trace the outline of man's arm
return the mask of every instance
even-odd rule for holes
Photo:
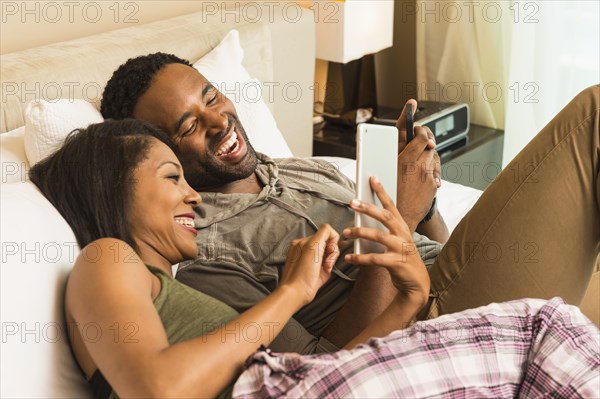
[[[347,301],[337,314],[335,318],[323,334],[323,337],[339,348],[343,347],[375,320],[391,303],[397,293],[397,291],[393,285],[389,274],[386,269],[377,267],[369,267],[360,269],[353,288]]]
[[[446,243],[449,237],[449,232],[444,220],[437,208],[432,218],[427,222],[418,225],[416,232],[425,236],[432,240],[436,241],[440,243]]]
[[[420,223],[417,227],[416,232],[442,244],[446,243],[449,238],[449,231],[443,218],[436,205],[435,212],[429,221]],[[434,177],[438,190],[441,186],[441,163],[438,152],[434,150]]]
[[[431,219],[426,222],[420,222],[416,229],[417,233],[421,234],[432,240],[442,243],[446,243],[449,238],[449,231],[441,214],[436,207],[435,211]],[[434,152],[433,157],[434,164],[433,167],[433,177],[438,190],[441,186],[441,163],[439,155],[436,150],[427,150]],[[427,135],[431,138],[435,138],[429,130]]]

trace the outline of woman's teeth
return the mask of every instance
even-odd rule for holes
[[[193,228],[195,227],[194,223],[194,219],[186,217],[176,217],[175,220],[178,224],[188,227],[192,227]]]
[[[220,146],[216,152],[216,156],[220,156],[227,155],[234,151],[237,147],[239,144],[237,140],[238,137],[236,132],[234,131],[233,131],[230,138],[222,145]]]

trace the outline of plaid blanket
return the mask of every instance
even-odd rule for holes
[[[511,397],[600,398],[600,361],[599,348],[600,332],[577,308],[566,304],[559,297],[549,301],[530,299],[490,305],[414,324],[406,329],[396,331],[384,338],[376,338],[351,350],[345,350],[334,353],[306,356],[291,353],[276,354],[266,350],[259,351],[248,360],[246,369],[236,383],[233,393],[234,398],[278,397],[301,398],[346,397],[358,398],[416,397],[456,398]]]

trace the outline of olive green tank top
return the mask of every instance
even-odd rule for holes
[[[160,292],[154,301],[154,305],[159,315],[166,332],[168,340],[171,345],[207,334],[236,317],[238,313],[226,304],[201,292],[187,286],[179,282],[162,270],[152,266],[146,265],[150,271],[159,278],[161,285]],[[114,393],[98,368],[89,381],[95,398],[118,398],[115,392]],[[231,396],[232,382],[219,396],[219,398],[226,398]]]

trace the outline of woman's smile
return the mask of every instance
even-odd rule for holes
[[[198,234],[196,229],[195,228],[194,220],[194,216],[193,212],[188,214],[180,215],[174,218],[175,222],[188,231],[189,231],[194,234],[195,237]]]

